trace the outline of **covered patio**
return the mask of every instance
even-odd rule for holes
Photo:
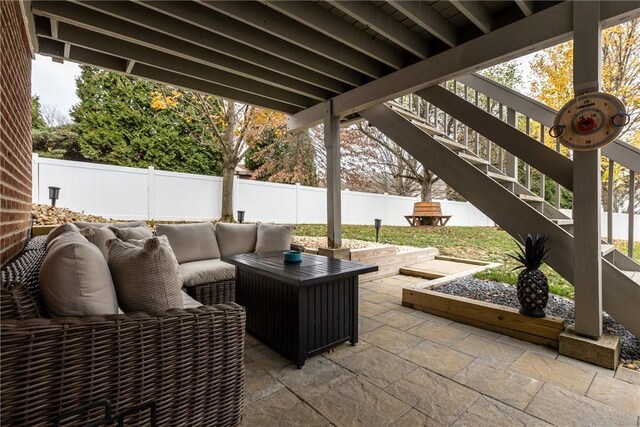
[[[629,204],[635,196],[635,174],[640,171],[640,150],[617,139],[602,149],[565,155],[544,145],[544,131],[538,139],[516,127],[516,116],[538,123],[543,131],[551,127],[556,111],[472,73],[567,40],[575,40],[574,87],[576,95],[598,91],[601,85],[600,30],[640,15],[640,2],[634,1],[319,1],[315,2],[137,1],[105,2],[83,1],[24,1],[3,3],[3,27],[9,24],[15,40],[24,37],[29,49],[3,36],[2,71],[19,93],[3,89],[21,109],[10,118],[3,105],[3,114],[17,123],[13,146],[3,132],[3,196],[16,202],[11,209],[3,209],[3,249],[2,265],[26,245],[30,226],[30,166],[30,141],[23,131],[27,126],[28,61],[36,53],[61,61],[71,61],[289,113],[289,130],[295,132],[323,123],[327,163],[328,254],[338,256],[341,250],[340,127],[358,120],[367,120],[514,236],[536,233],[550,235],[548,264],[575,286],[576,320],[574,335],[596,345],[603,335],[602,314],[604,309],[634,334],[640,334],[638,264],[633,260],[634,212],[629,208],[629,250],[626,255],[601,240],[601,156],[629,171]],[[300,371],[271,349],[248,334],[245,343],[246,378],[243,425],[619,425],[640,426],[640,374],[623,368],[605,369],[561,355],[556,351],[402,306],[403,289],[421,280],[400,275],[363,283],[359,290],[360,342],[354,346],[346,344],[310,359]],[[518,181],[518,164],[538,170],[554,184],[573,191],[572,219],[551,204]],[[483,109],[478,97],[499,104],[499,115]],[[478,146],[479,134],[489,141],[484,159]],[[452,133],[439,126],[439,118],[456,124]],[[500,153],[499,164],[491,158],[491,146]],[[19,165],[4,177],[5,163]],[[464,138],[458,132],[458,123],[464,126]],[[194,425],[206,418],[193,417]]]

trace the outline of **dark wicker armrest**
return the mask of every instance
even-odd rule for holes
[[[190,286],[185,286],[183,289],[187,294],[202,304],[204,305],[227,304],[225,303],[235,302],[235,279],[230,279]]]
[[[0,425],[50,425],[59,413],[88,403],[106,399],[110,401],[115,413],[150,400],[156,402],[158,426],[235,425],[239,423],[244,403],[244,348],[245,310],[238,305],[231,303],[226,305],[206,306],[195,309],[177,310],[151,315],[140,313],[99,317],[15,320],[3,319],[0,327],[1,333],[2,386],[0,392]],[[148,412],[129,419],[132,425],[149,425]],[[78,417],[76,425],[85,425],[103,415]]]

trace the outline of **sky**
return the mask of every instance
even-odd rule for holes
[[[68,117],[70,109],[79,101],[76,95],[75,88],[75,79],[80,73],[80,68],[77,64],[67,61],[62,64],[54,62],[48,57],[36,55],[32,68],[32,95],[39,95],[41,106],[47,106],[54,107],[59,111]],[[523,92],[528,93],[528,83],[530,79],[528,62],[533,58],[533,53],[517,59],[518,66],[522,74],[524,83]]]
[[[56,108],[61,112],[69,116],[69,112],[73,105],[78,102],[75,89],[75,79],[80,73],[80,68],[77,64],[67,61],[62,64],[53,62],[51,58],[39,55],[36,55],[35,59],[32,64],[32,95],[38,95],[42,106],[51,106]]]

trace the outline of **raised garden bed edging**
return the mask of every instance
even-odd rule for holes
[[[438,316],[496,332],[516,338],[556,349],[559,349],[559,338],[564,326],[564,318],[549,316],[542,318],[533,318],[520,314],[517,309],[500,305],[442,293],[426,289],[407,288],[403,290],[402,305]]]

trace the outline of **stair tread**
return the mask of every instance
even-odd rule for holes
[[[461,152],[458,155],[468,161],[469,163],[474,164],[478,164],[487,165],[490,163],[486,160],[478,157],[474,155]]]
[[[607,244],[601,244],[601,251],[603,256],[615,250],[615,245]]]
[[[621,270],[622,272],[623,273],[630,278],[635,282],[640,285],[640,271],[633,271],[625,270]]]
[[[518,196],[521,200],[525,201],[538,202],[543,202],[546,201],[542,198],[538,196],[532,195],[522,194],[518,194]]]
[[[551,219],[550,220],[558,225],[571,225],[574,223],[573,219],[569,219]]]
[[[516,182],[515,178],[502,174],[493,172],[488,172],[487,175],[492,178],[498,181],[512,182]]]

